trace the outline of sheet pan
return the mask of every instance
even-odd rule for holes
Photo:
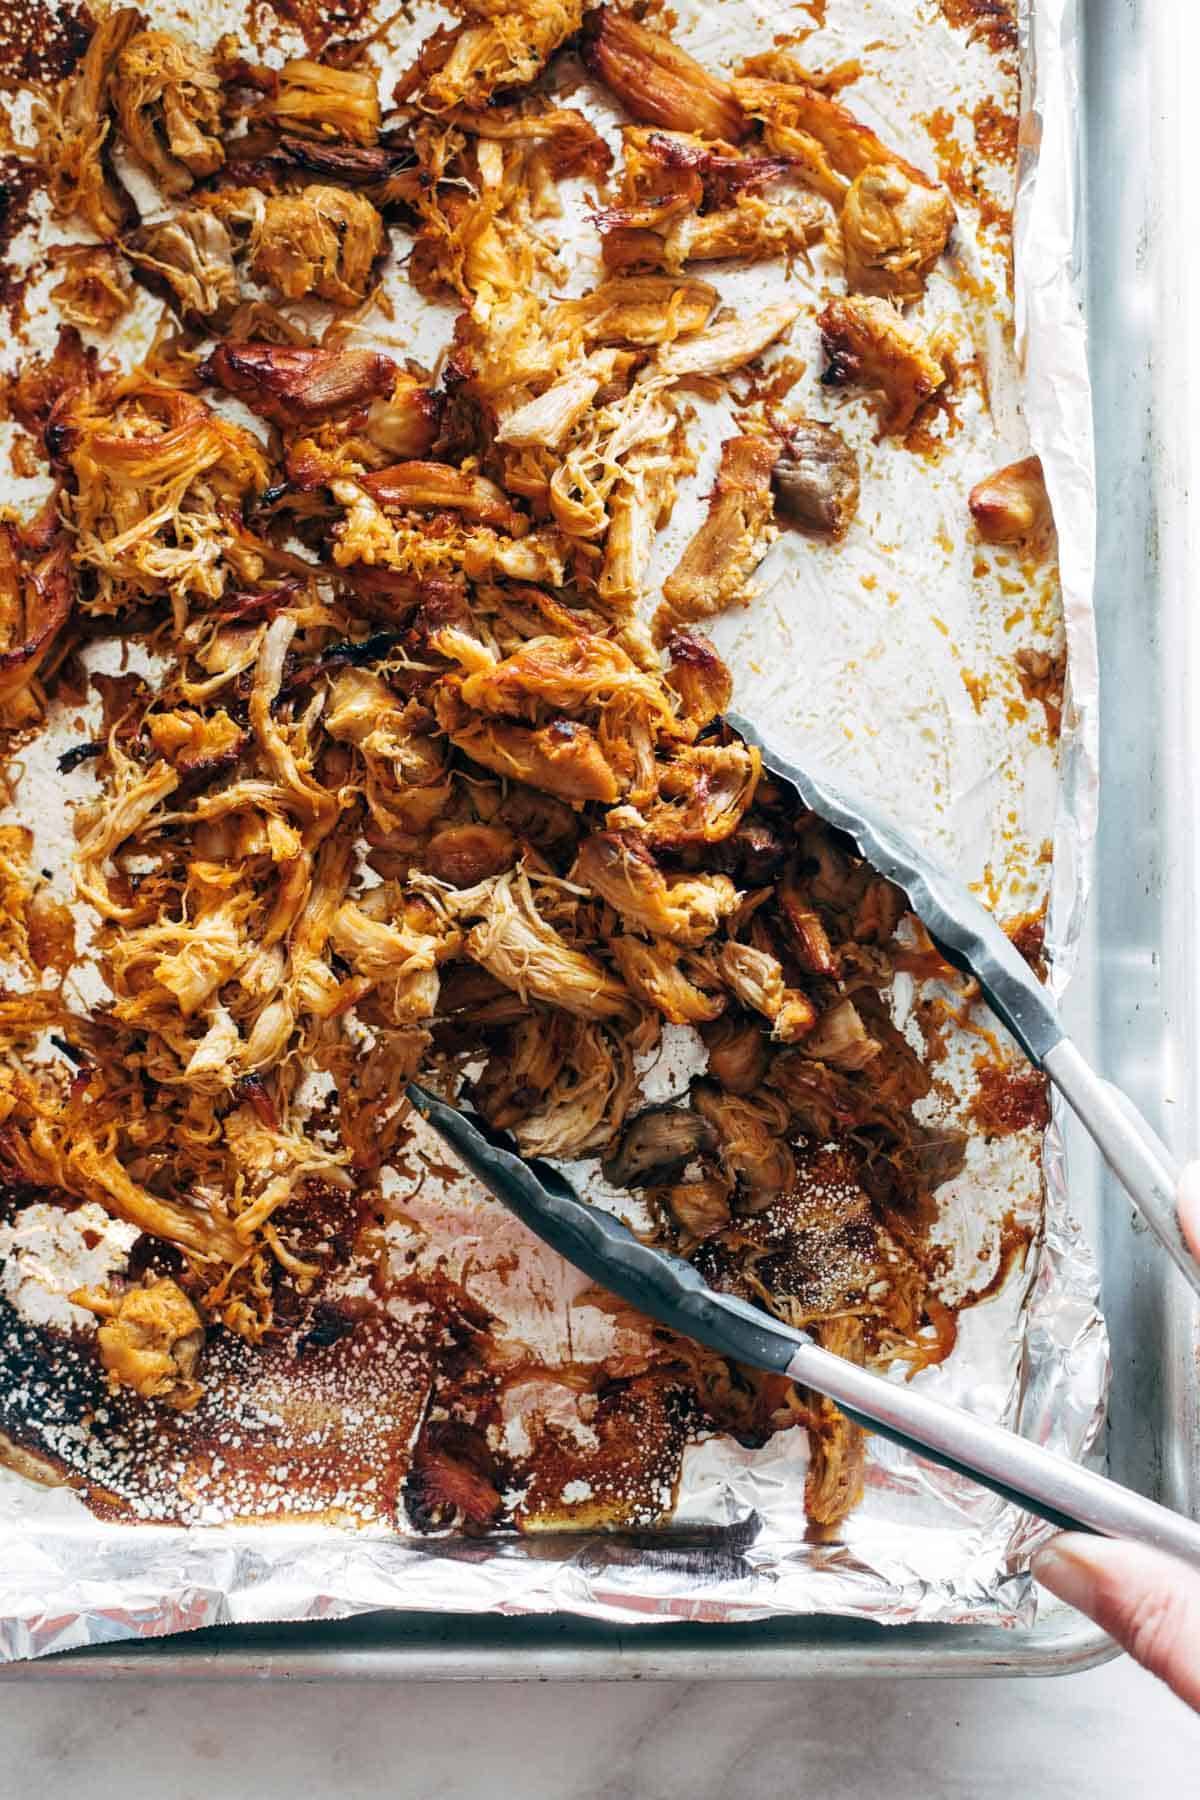
[[[1197,534],[1186,509],[1189,484],[1200,468],[1187,339],[1198,287],[1185,246],[1196,241],[1183,139],[1186,94],[1200,67],[1200,24],[1179,0],[1092,0],[1081,69],[1087,144],[1086,229],[1071,253],[1086,257],[1101,505],[1097,607],[1106,698],[1101,739],[1104,784],[1094,899],[1067,1008],[1075,1030],[1104,1071],[1124,1084],[1180,1153],[1197,1143],[1200,1099],[1194,918],[1200,889],[1193,706],[1198,624],[1188,598]],[[761,1678],[840,1674],[1044,1673],[1086,1667],[1108,1654],[1106,1640],[1074,1616],[1055,1609],[1031,1631],[870,1627],[845,1620],[780,1620],[751,1626],[643,1628],[634,1633],[577,1620],[443,1620],[389,1613],[320,1626],[242,1628],[113,1650],[98,1648],[3,1670],[5,1678],[301,1676],[307,1678]],[[1115,1352],[1106,1454],[1112,1473],[1187,1511],[1200,1507],[1196,1389],[1197,1310],[1079,1140],[1071,1142],[1073,1201],[1101,1255],[1103,1291]]]

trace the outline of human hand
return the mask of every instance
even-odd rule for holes
[[[1192,1708],[1200,1713],[1200,1573],[1164,1554],[1138,1544],[1067,1532],[1057,1537],[1035,1555],[1031,1566],[1035,1579],[1062,1600],[1088,1615],[1115,1639],[1139,1663],[1161,1679]],[[1181,1228],[1192,1252],[1200,1260],[1200,1161],[1186,1166],[1180,1181],[1178,1206]]]

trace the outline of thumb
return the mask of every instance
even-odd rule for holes
[[[1110,1634],[1135,1660],[1164,1682],[1194,1710],[1200,1711],[1200,1573],[1162,1553],[1135,1543],[1068,1533],[1054,1539],[1034,1556],[1031,1568],[1036,1580],[1065,1602],[1086,1614]]]

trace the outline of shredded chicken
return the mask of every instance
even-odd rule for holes
[[[123,49],[138,30],[142,21],[135,7],[119,7],[99,20],[76,72],[52,99],[35,101],[39,159],[47,174],[50,202],[58,217],[75,217],[99,238],[112,239],[135,220],[134,203],[111,169],[112,129],[109,92],[112,74]]]
[[[127,1386],[145,1399],[161,1401],[179,1411],[187,1410],[196,1405],[204,1389],[195,1374],[204,1343],[204,1326],[195,1307],[175,1281],[164,1277],[116,1296],[94,1289],[78,1289],[70,1295],[72,1303],[84,1307],[102,1321],[98,1333],[99,1355],[113,1390]]]
[[[125,240],[124,247],[141,278],[165,294],[185,322],[222,324],[230,318],[240,299],[232,240],[224,224],[215,214],[194,206],[176,211],[170,218],[140,227]]]
[[[345,414],[380,396],[391,395],[397,370],[391,359],[374,351],[311,349],[225,339],[199,368],[202,378],[238,396],[259,414],[283,425],[309,425],[325,418]]]
[[[148,30],[136,33],[119,53],[110,82],[123,143],[167,196],[186,192],[197,178],[213,174],[225,161],[220,134],[220,82],[209,57],[168,31]]]
[[[629,992],[593,958],[573,949],[541,916],[528,875],[521,871],[448,897],[443,902],[457,920],[481,919],[465,936],[465,951],[505,985],[523,996],[555,1006],[581,1019],[606,1019],[630,1012]]]
[[[882,391],[884,404],[880,423],[885,434],[904,435],[921,407],[946,383],[946,372],[920,328],[907,322],[887,300],[851,298],[830,301],[820,316],[820,326],[828,364],[822,380],[831,387],[855,382]]]
[[[713,935],[721,920],[734,910],[738,892],[725,875],[697,876],[665,875],[642,840],[632,832],[612,831],[594,834],[581,845],[572,874],[606,900],[628,925],[687,947],[697,946]]]
[[[132,304],[132,285],[123,261],[111,249],[86,246],[61,246],[51,260],[62,265],[63,273],[50,293],[61,317],[72,325],[94,332],[109,331],[126,316]]]
[[[231,189],[218,192],[209,201],[226,224],[245,234],[247,252],[253,273],[289,301],[314,295],[342,307],[356,306],[366,297],[375,264],[385,248],[385,233],[380,213],[362,194],[316,182],[295,194],[262,194],[254,189]]]
[[[735,143],[747,133],[747,126],[730,84],[711,74],[665,36],[637,23],[632,16],[606,4],[587,15],[583,43],[585,59],[591,72],[604,83],[635,118],[664,127]]]
[[[949,237],[955,219],[949,197],[936,183],[902,158],[784,53],[770,52],[746,60],[732,90],[746,113],[762,122],[765,147],[779,155],[820,194],[839,208],[847,281],[852,291],[907,301],[918,298]]]
[[[663,586],[664,603],[653,622],[656,638],[661,644],[682,623],[709,617],[748,597],[747,583],[770,541],[773,514],[772,475],[781,450],[777,441],[755,437],[736,437],[722,445],[721,463],[706,519]]]
[[[969,507],[980,536],[987,542],[997,544],[1021,542],[1043,536],[1052,521],[1040,458],[1032,456],[999,469],[976,484],[969,494]]]
[[[398,82],[394,96],[398,103],[411,100],[430,113],[443,113],[460,106],[483,107],[497,90],[526,86],[538,76],[552,52],[580,28],[583,0],[527,0],[513,8],[490,0],[465,0],[460,9],[467,15],[462,25],[439,28],[431,35],[414,65]]]
[[[375,76],[371,69],[333,67],[309,58],[296,58],[283,63],[272,91],[264,99],[256,115],[282,131],[369,147],[375,144],[379,131],[381,114]]]
[[[732,320],[712,327],[687,341],[670,345],[657,353],[657,367],[662,373],[673,378],[720,375],[731,373],[752,361],[789,329],[799,310],[797,303],[787,302],[769,307],[746,321]]]
[[[776,519],[797,527],[837,539],[844,535],[857,510],[860,490],[858,458],[837,430],[813,421],[788,423],[784,448],[772,472]]]

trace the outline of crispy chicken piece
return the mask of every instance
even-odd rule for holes
[[[786,333],[801,309],[798,302],[785,302],[769,306],[747,320],[730,319],[684,341],[673,343],[658,352],[655,366],[659,372],[674,379],[728,374],[745,366]]]
[[[398,461],[422,458],[431,451],[438,434],[441,404],[428,384],[415,375],[403,370],[397,370],[390,390],[373,400],[368,410],[364,430],[366,435],[377,448]]]
[[[582,1018],[597,1020],[629,1015],[633,1007],[630,994],[598,961],[571,946],[540,914],[528,875],[523,870],[507,873],[470,890],[443,893],[438,897],[453,917],[464,921],[480,919],[465,937],[466,953],[507,987],[522,996]]]
[[[655,1009],[669,1022],[677,1024],[697,1024],[713,1020],[723,1011],[725,1003],[723,996],[706,992],[694,983],[680,963],[680,951],[672,945],[658,940],[647,942],[635,936],[623,935],[609,941],[608,947],[626,984],[636,997]]]
[[[428,461],[407,461],[362,477],[361,485],[381,507],[397,510],[453,511],[468,519],[517,537],[528,529],[528,520],[510,504],[500,487],[483,476],[469,474],[447,463]]]
[[[124,240],[124,250],[148,284],[165,293],[184,323],[224,325],[240,301],[231,236],[221,219],[208,210],[195,206],[179,209],[168,219],[140,227]]]
[[[226,157],[220,137],[220,82],[209,56],[165,30],[141,30],[127,42],[117,58],[110,88],[124,141],[134,157],[169,197],[189,191],[196,178],[212,175],[223,163]]]
[[[772,1036],[780,1042],[793,1042],[806,1035],[817,1021],[817,1010],[803,993],[785,986],[783,971],[778,959],[769,953],[753,946],[730,941],[721,946],[716,958],[717,971],[722,981],[743,1005],[763,1015],[773,1024]]]
[[[768,1194],[789,1190],[795,1183],[795,1156],[787,1137],[789,1122],[787,1106],[767,1091],[752,1097],[724,1093],[710,1081],[703,1080],[692,1083],[691,1098],[693,1108],[714,1126],[719,1138],[720,1163],[730,1179],[741,1183],[753,1194]]]
[[[688,1108],[672,1103],[648,1106],[626,1124],[619,1141],[602,1165],[604,1178],[615,1186],[625,1188],[647,1187],[670,1181],[681,1174],[692,1160],[716,1148],[717,1134],[710,1122]]]
[[[783,1003],[785,985],[782,968],[776,957],[749,945],[729,941],[721,945],[715,959],[717,973],[723,983],[742,1004],[774,1021]]]
[[[722,1090],[735,1095],[755,1094],[762,1087],[770,1061],[766,1037],[758,1022],[737,1011],[724,1013],[715,1023],[705,1027],[702,1034],[708,1055],[708,1073]]]
[[[426,112],[441,114],[458,107],[484,107],[497,90],[527,86],[537,78],[554,51],[580,28],[583,0],[524,0],[514,7],[499,0],[464,0],[460,8],[467,16],[464,24],[436,29],[423,45],[417,60],[397,83],[394,97],[397,105],[412,101]]]
[[[761,190],[788,170],[787,160],[744,154],[732,145],[709,143],[693,134],[663,133],[630,126],[623,131],[625,160],[618,204],[599,215],[605,266],[615,270],[642,267],[680,270],[687,261],[792,256],[823,236],[829,221],[824,204],[805,194],[780,204],[763,199]]]
[[[423,866],[435,878],[452,887],[464,888],[474,886],[507,870],[519,859],[520,847],[512,832],[503,826],[476,824],[447,825],[434,833],[424,854]]]
[[[1001,468],[977,483],[970,492],[969,507],[980,537],[986,542],[996,544],[1016,543],[1042,535],[1051,524],[1051,513],[1040,458],[1031,456]]]
[[[309,425],[326,418],[344,415],[379,396],[391,394],[397,372],[395,363],[387,356],[368,350],[291,347],[226,338],[198,369],[201,379],[236,395],[261,416],[285,426]]]
[[[615,828],[633,828],[655,849],[679,850],[687,846],[723,842],[736,831],[753,798],[762,771],[761,752],[738,742],[730,745],[683,746],[661,769],[654,801],[640,809],[622,808],[610,815],[609,824]]]
[[[803,197],[790,204],[770,204],[751,194],[740,198],[733,206],[707,214],[664,219],[660,230],[620,223],[619,215],[611,215],[603,230],[602,253],[605,267],[614,271],[662,268],[677,272],[690,262],[789,258],[820,240],[826,230],[826,214],[816,203]]]
[[[665,875],[642,840],[630,831],[603,831],[584,839],[576,859],[572,877],[607,901],[628,926],[686,947],[695,947],[707,940],[737,904],[737,890],[725,875]]]
[[[590,726],[562,718],[537,729],[480,717],[463,705],[452,681],[442,685],[434,701],[438,720],[452,742],[474,761],[512,780],[526,783],[576,805],[597,800],[611,805],[621,796],[618,781]]]
[[[750,130],[729,83],[711,74],[663,35],[638,24],[630,15],[604,5],[588,14],[584,22],[583,53],[587,67],[638,121],[737,144]]]
[[[339,568],[354,569],[355,584],[365,591],[368,585],[364,570],[381,569],[376,591],[414,601],[420,598],[419,582],[431,579],[450,581],[465,576],[476,582],[503,578],[551,589],[561,587],[566,576],[563,539],[551,527],[532,530],[519,537],[511,537],[444,509],[434,524],[412,512],[388,515],[367,490],[356,482],[333,479],[328,483],[334,498],[346,511],[333,528],[333,560]],[[441,465],[447,472],[440,493],[453,493],[452,479],[460,473],[448,465]],[[480,499],[486,490],[473,489],[468,476],[458,493]]]
[[[493,104],[483,108],[459,107],[444,115],[445,122],[486,141],[535,149],[543,163],[549,176],[590,174],[601,179],[608,171],[612,158],[605,140],[583,114],[575,109],[554,107],[541,97],[506,106]],[[527,179],[531,165],[526,164]]]
[[[223,708],[208,716],[188,707],[169,712],[151,714],[146,721],[146,730],[156,750],[181,775],[192,780],[201,775],[211,775],[229,768],[235,763],[245,742],[245,734]]]
[[[39,717],[44,699],[38,680],[39,671],[44,669],[69,621],[76,599],[69,546],[63,541],[46,554],[34,557],[15,526],[0,522],[0,725],[10,729]]]
[[[550,325],[552,332],[581,330],[586,343],[619,344],[650,347],[690,336],[704,328],[718,304],[718,291],[707,283],[684,275],[645,274],[609,276],[582,298],[561,303],[551,314]]]
[[[775,465],[772,480],[775,497],[775,518],[791,526],[839,540],[844,535],[857,510],[860,491],[858,456],[836,429],[815,421],[799,421],[786,427],[785,447]]]
[[[664,644],[680,623],[710,617],[746,596],[746,584],[769,542],[774,505],[770,479],[781,448],[776,440],[746,436],[727,440],[722,449],[721,461],[706,520],[688,545],[674,571],[663,584],[664,602],[654,618],[655,641]]]
[[[351,188],[369,190],[369,196],[381,207],[397,203],[412,203],[420,189],[420,172],[415,153],[409,145],[401,143],[362,145],[330,139],[305,137],[282,132],[269,161],[280,166],[281,172],[294,170]]]
[[[535,721],[547,708],[556,713],[584,709],[599,710],[616,697],[636,698],[658,713],[665,726],[672,720],[658,680],[636,666],[625,650],[612,639],[580,632],[570,638],[545,636],[530,639],[510,657],[467,676],[461,686],[462,701],[477,710]]]
[[[672,631],[666,640],[665,648],[669,663],[665,680],[678,696],[683,716],[701,730],[728,708],[733,690],[730,672],[709,639],[700,632]]]
[[[686,195],[695,207],[707,213],[731,205],[742,193],[759,192],[788,172],[787,158],[767,157],[743,151],[732,145],[711,141],[690,132],[667,132],[628,126],[622,132],[625,149],[624,193],[635,207],[639,198],[661,202],[678,195]]]
[[[308,58],[296,58],[285,62],[279,71],[277,84],[250,116],[255,120],[261,119],[283,132],[321,139],[333,139],[368,148],[376,144],[381,117],[375,72],[369,68],[344,69]]]
[[[120,53],[142,24],[136,7],[119,7],[106,14],[96,25],[81,63],[52,99],[34,102],[39,161],[46,172],[51,205],[56,217],[76,217],[99,238],[112,239],[136,220],[136,210],[131,199],[110,168],[108,154],[111,147],[110,78]]]
[[[816,191],[840,207],[848,283],[852,290],[904,300],[919,298],[928,275],[944,249],[955,219],[949,197],[941,187],[890,149],[832,95],[803,80],[799,68],[786,75],[782,64],[769,53],[746,61],[732,88],[747,114],[762,120],[766,147],[787,158]]]
[[[698,1242],[718,1234],[728,1228],[731,1218],[726,1184],[715,1177],[706,1177],[700,1180],[679,1183],[655,1189],[650,1197],[659,1205],[663,1206],[688,1237]]]
[[[63,266],[63,274],[50,293],[62,318],[73,326],[100,333],[111,331],[129,311],[132,304],[133,288],[125,263],[112,249],[104,247],[65,245],[50,251],[50,261]]]
[[[920,299],[927,278],[945,248],[954,220],[953,208],[945,191],[914,178],[903,164],[867,167],[852,183],[843,206],[841,221],[847,283],[851,291],[904,301]]]
[[[823,921],[813,902],[815,894],[820,891],[816,880],[803,881],[794,863],[776,887],[776,900],[793,953],[805,971],[831,979],[836,979],[840,972],[840,963],[833,949]]]
[[[829,387],[855,383],[878,389],[885,397],[880,426],[885,434],[901,436],[907,431],[920,408],[946,383],[946,371],[935,356],[925,333],[905,320],[890,302],[876,298],[851,297],[829,301],[819,319],[828,365],[821,379]]]
[[[144,1399],[159,1400],[180,1412],[194,1407],[204,1391],[195,1374],[205,1338],[203,1323],[194,1305],[174,1280],[160,1276],[119,1296],[95,1288],[76,1289],[70,1296],[71,1302],[92,1312],[102,1321],[97,1335],[101,1362],[106,1371],[111,1392],[127,1386]]]
[[[449,796],[445,743],[435,734],[433,715],[416,700],[404,702],[374,671],[350,667],[338,673],[331,684],[324,719],[325,729],[336,742],[354,745],[366,768],[365,797],[373,820],[382,832],[421,839],[443,812]]]
[[[344,307],[356,306],[365,298],[375,264],[385,248],[386,236],[381,215],[362,194],[316,182],[297,193],[263,194],[254,189],[231,189],[213,195],[210,203],[225,221],[248,228],[248,249],[252,271],[258,279],[273,286],[285,299],[296,300],[314,296]]]
[[[821,1015],[803,1042],[804,1053],[845,1072],[857,1072],[867,1067],[881,1054],[883,1046],[869,1035],[857,1010],[849,999],[844,999]]]

